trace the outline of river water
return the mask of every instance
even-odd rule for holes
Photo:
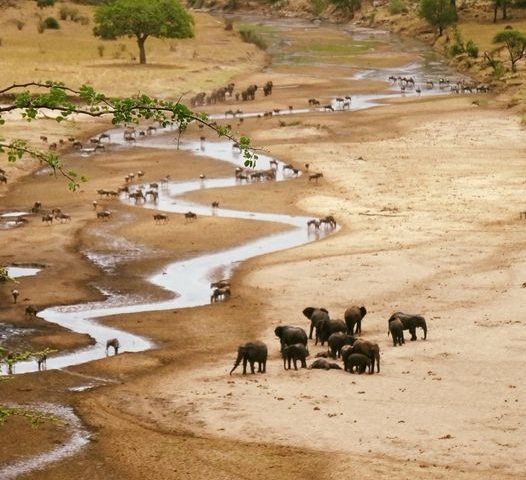
[[[233,176],[226,178],[208,178],[204,181],[170,182],[166,188],[159,191],[159,201],[156,205],[148,203],[137,208],[154,208],[162,211],[181,213],[191,210],[201,216],[211,215],[260,221],[280,222],[290,227],[287,231],[259,239],[238,247],[211,253],[187,260],[173,262],[147,280],[173,293],[173,298],[167,301],[142,303],[140,299],[117,296],[108,291],[106,301],[48,308],[38,313],[44,319],[80,333],[88,334],[97,341],[94,345],[75,352],[50,357],[47,362],[47,369],[63,368],[102,358],[106,355],[106,340],[117,337],[122,351],[135,352],[153,348],[154,344],[148,339],[98,323],[96,319],[104,316],[199,306],[210,302],[210,282],[219,278],[228,278],[239,263],[250,258],[315,241],[333,232],[326,230],[310,231],[306,223],[311,217],[293,216],[230,210],[218,208],[211,212],[210,205],[200,205],[185,201],[179,197],[192,191],[210,188],[227,188],[240,185]],[[356,65],[349,63],[349,93],[352,97],[351,111],[379,105],[384,99],[403,95],[395,84],[374,95],[354,95],[351,90],[352,79],[386,79],[392,75],[413,76],[418,86],[431,78],[436,81],[438,77],[451,76],[452,72],[424,46],[403,41],[387,33],[359,28],[328,26],[317,26],[301,21],[259,21],[272,27],[272,46],[270,51],[276,61],[268,67],[270,76],[273,68],[296,63],[298,58],[304,58],[312,49],[312,43],[299,47],[295,42],[316,30],[319,35],[320,28],[338,32],[345,46],[358,46],[366,40],[372,45],[389,44],[393,49],[411,53],[417,60],[396,69],[373,67],[357,69]],[[244,159],[230,141],[214,142],[189,142],[182,140],[180,147],[192,151],[198,156],[208,156],[240,167]],[[159,130],[157,134],[125,147],[121,129],[108,130],[113,143],[121,144],[122,148],[159,148],[164,150],[177,148],[170,132]],[[36,361],[19,362],[14,369],[17,374],[37,371]],[[314,54],[309,62],[318,66],[335,62],[334,57]],[[271,157],[259,154],[257,169],[269,169]],[[112,260],[91,254],[89,258],[104,269]],[[286,181],[292,177],[283,173],[283,164],[279,163],[276,181]],[[445,94],[444,89],[422,89],[422,94]],[[297,113],[304,110],[295,110],[286,114]],[[18,270],[17,275],[28,273]],[[121,201],[130,202],[122,196]],[[306,49],[302,56],[301,47]]]

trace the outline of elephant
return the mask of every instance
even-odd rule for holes
[[[291,369],[291,359],[294,365],[294,369],[297,370],[297,360],[301,360],[301,368],[307,368],[306,361],[306,357],[309,356],[309,352],[304,344],[299,343],[295,344],[286,346],[283,350],[283,354],[284,370]]]
[[[255,374],[254,363],[258,361],[258,373],[266,373],[266,364],[268,353],[266,344],[260,341],[253,342],[248,342],[239,346],[237,358],[233,368],[230,372],[230,376],[243,360],[243,374],[246,374],[247,361],[250,363],[251,373]]]
[[[403,330],[409,330],[411,337],[411,341],[417,341],[416,328],[422,328],[424,333],[424,341],[427,337],[427,328],[426,321],[423,316],[403,313],[401,312],[396,312],[391,315],[388,321],[390,323],[396,319],[398,319],[402,322],[403,326]]]
[[[347,326],[347,334],[352,335],[355,333],[357,334],[361,334],[361,322],[367,312],[366,308],[363,306],[351,306],[345,310],[344,316],[345,322]],[[354,332],[354,328],[356,325],[356,332]]]
[[[378,344],[369,341],[363,340],[357,340],[353,345],[350,351],[351,354],[359,353],[367,356],[371,361],[370,375],[374,373],[374,367],[376,361],[377,369],[377,373],[381,372],[380,371],[380,350]]]
[[[301,327],[288,326],[279,326],[275,328],[275,335],[280,338],[281,348],[281,352],[283,352],[284,347],[295,344],[299,343],[307,346],[308,341],[306,332]]]
[[[370,358],[364,354],[358,353],[353,353],[348,355],[345,361],[344,366],[345,371],[349,371],[351,374],[355,371],[360,374],[364,374],[368,367],[370,372],[372,363]]]
[[[118,339],[117,338],[113,338],[106,341],[106,355],[107,357],[109,353],[109,349],[111,346],[114,350],[114,354],[117,355],[120,347],[120,343]]]
[[[329,341],[328,340],[332,333],[338,332],[347,333],[347,328],[345,322],[342,320],[334,320],[326,319],[319,322],[318,327],[318,333],[315,344],[317,344],[319,340],[323,346],[325,341]]]
[[[330,362],[324,358],[319,358],[313,362],[308,368],[311,369],[323,369],[327,370],[332,369],[341,369],[341,368],[338,364],[331,362]]]
[[[324,308],[307,307],[302,312],[304,316],[308,318],[311,322],[309,335],[309,339],[312,339],[313,331],[315,328],[318,333],[318,325],[321,320],[329,320],[329,315],[328,311]]]
[[[399,345],[402,346],[405,342],[403,331],[403,325],[402,321],[398,318],[394,318],[393,320],[389,322],[388,326],[389,330],[388,331],[388,335],[391,334],[393,339],[393,346]]]
[[[357,339],[353,336],[345,334],[342,332],[336,332],[331,334],[328,340],[328,347],[330,354],[332,358],[339,358],[341,354],[341,350],[344,345],[352,345]]]

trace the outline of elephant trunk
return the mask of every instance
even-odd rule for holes
[[[243,354],[240,350],[238,353],[238,355],[236,361],[231,371],[230,372],[230,376],[233,372],[238,366],[241,362],[243,358]]]

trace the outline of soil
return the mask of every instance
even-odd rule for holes
[[[307,174],[291,181],[191,194],[191,199],[209,203],[215,198],[228,207],[318,216],[333,215],[342,229],[324,240],[244,262],[232,278],[232,296],[228,301],[197,308],[107,317],[104,322],[152,338],[158,348],[140,353],[126,353],[67,369],[16,376],[0,384],[1,400],[26,404],[42,400],[72,406],[92,435],[90,444],[77,455],[20,478],[57,479],[345,478],[508,479],[525,477],[524,416],[524,343],[523,286],[525,281],[524,224],[518,212],[524,210],[525,138],[518,117],[496,108],[492,97],[450,96],[410,101],[365,111],[328,114],[311,112],[279,118],[247,118],[239,128],[281,161],[324,173],[320,183],[309,182]],[[97,284],[158,298],[164,295],[143,280],[167,262],[240,243],[283,228],[277,225],[203,217],[189,225],[175,213],[167,225],[155,225],[149,212],[97,196],[97,188],[118,188],[127,173],[145,170],[145,180],[197,178],[204,170],[208,176],[232,174],[231,167],[183,152],[111,150],[102,156],[68,156],[68,164],[88,175],[91,181],[75,193],[68,193],[62,179],[28,172],[3,188],[2,208],[28,208],[39,199],[48,208],[58,207],[72,215],[71,223],[47,225],[35,216],[23,227],[3,231],[3,261],[46,265],[39,275],[19,280],[20,302],[12,305],[8,285],[0,289],[0,321],[39,332],[26,338],[27,345],[71,349],[87,343],[88,339],[24,315],[24,307],[75,303],[100,298]],[[362,324],[363,337],[381,345],[381,374],[351,376],[343,371],[283,370],[274,328],[279,324],[310,325],[300,312],[307,306],[325,306],[336,319],[352,304],[366,305],[368,312]],[[299,81],[309,72],[272,71],[277,87],[270,98],[258,96],[250,108],[256,111],[306,104],[307,98],[329,96],[339,87],[314,80]],[[424,314],[429,324],[428,337],[395,348],[387,334],[387,319],[395,311]],[[239,369],[229,377],[239,343],[260,339],[269,345],[268,373],[244,376]],[[118,262],[109,276],[86,260],[86,249],[120,255],[119,238],[135,246],[138,254]],[[25,422],[9,429],[10,444],[23,444],[33,431]],[[243,77],[243,84],[260,83],[272,76],[257,63]],[[47,451],[61,436],[43,431],[38,434],[41,451]],[[96,220],[92,200],[114,212],[110,222]],[[69,388],[94,381],[99,387],[76,393]],[[311,359],[326,348],[309,344]],[[38,450],[33,443],[20,451],[28,455]],[[7,450],[2,447],[0,461],[5,461]]]

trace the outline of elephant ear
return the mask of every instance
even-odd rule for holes
[[[361,311],[362,319],[367,313],[367,309],[363,306],[360,307],[360,313]]]
[[[323,311],[328,314],[329,314],[328,310],[322,307],[320,307],[319,310]]]
[[[308,307],[304,309],[302,313],[306,318],[310,319],[313,313],[316,309],[315,307]]]
[[[276,336],[280,338],[281,338],[281,337],[283,326],[280,326],[276,327],[274,331]]]

